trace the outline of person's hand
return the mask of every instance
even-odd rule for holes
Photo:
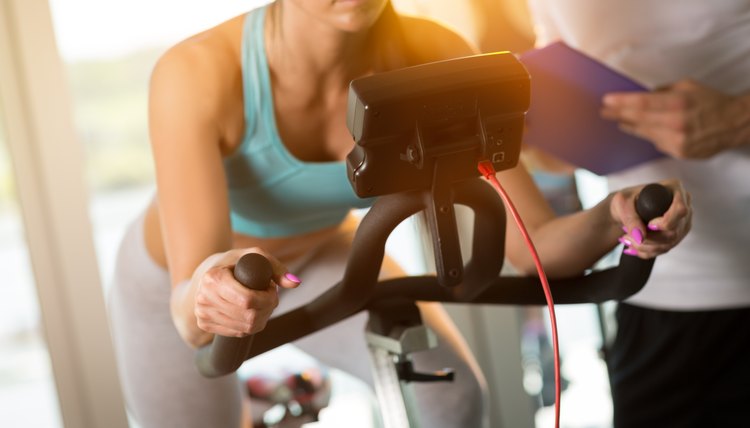
[[[620,242],[625,245],[624,253],[646,259],[655,257],[668,251],[680,242],[688,232],[691,226],[692,212],[689,193],[684,190],[680,182],[675,180],[668,180],[659,183],[671,190],[673,195],[672,203],[663,216],[654,218],[645,224],[641,221],[635,209],[635,200],[640,191],[645,186],[630,187],[613,193],[610,209],[613,219],[621,224],[624,234],[620,238]]]
[[[207,332],[229,337],[241,337],[259,332],[264,328],[273,311],[278,305],[278,287],[295,288],[301,283],[298,278],[287,271],[286,267],[273,257],[258,248],[232,250],[209,257],[196,272],[194,279],[198,284],[196,291],[194,311],[199,328]],[[252,290],[245,287],[233,277],[233,268],[241,256],[250,252],[258,253],[266,257],[271,264],[273,273],[271,282],[266,290]]]
[[[653,92],[623,92],[606,94],[603,99],[602,117],[617,121],[623,131],[651,141],[659,151],[677,159],[701,159],[708,158],[727,149],[733,148],[750,140],[750,100],[747,96],[733,97],[707,87],[687,78],[666,88]]]

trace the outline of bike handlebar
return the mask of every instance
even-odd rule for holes
[[[196,355],[196,365],[201,374],[207,377],[218,377],[235,371],[245,360],[249,352],[253,339],[253,334],[241,338],[219,336],[215,336],[211,345],[199,349]],[[273,271],[269,261],[262,255],[255,253],[249,253],[242,256],[237,262],[233,270],[234,278],[246,287],[255,290],[266,290],[270,285]]]
[[[221,376],[235,371],[245,360],[308,335],[345,319],[363,310],[373,309],[398,301],[429,301],[480,304],[544,305],[546,301],[538,277],[499,277],[504,261],[505,211],[502,201],[487,184],[476,178],[457,183],[450,187],[449,202],[465,205],[475,210],[472,257],[465,265],[463,279],[459,285],[448,287],[438,276],[417,276],[378,281],[379,269],[385,253],[385,243],[392,230],[406,218],[432,206],[434,195],[428,191],[397,193],[379,197],[362,220],[356,232],[342,280],[317,298],[301,307],[270,319],[263,331],[255,335],[254,344],[250,348],[251,338],[226,338],[217,336],[212,344],[199,350],[196,363],[201,373],[208,377]],[[621,300],[640,290],[647,283],[654,261],[623,254],[618,266],[571,278],[551,280],[550,285],[556,303],[595,303],[611,300]],[[671,204],[672,195],[670,190],[658,184],[650,184],[643,189],[636,200],[636,209],[644,223],[663,214]],[[240,260],[238,267],[245,264]]]

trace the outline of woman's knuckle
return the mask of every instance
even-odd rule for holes
[[[197,293],[196,292],[195,300],[196,304],[202,305],[207,304],[208,304],[209,300],[208,296],[203,292],[202,291]]]
[[[196,317],[199,321],[202,320],[207,320],[209,317],[208,311],[203,307],[201,306],[197,306],[194,311],[194,313]]]

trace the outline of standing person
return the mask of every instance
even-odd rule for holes
[[[207,344],[215,334],[238,337],[261,330],[280,299],[279,311],[302,304],[341,277],[355,224],[349,209],[368,205],[372,201],[357,199],[346,178],[344,159],[353,145],[345,122],[349,81],[357,77],[418,63],[466,55],[475,52],[461,37],[430,21],[398,16],[387,0],[279,0],[218,25],[169,49],[158,62],[151,79],[149,111],[150,136],[157,171],[157,196],[126,234],[120,249],[110,303],[113,332],[124,392],[131,413],[140,427],[235,427],[241,425],[240,390],[236,376],[203,379],[193,365],[193,348]],[[551,276],[577,274],[614,247],[623,234],[621,227],[644,228],[632,207],[639,186],[613,193],[593,209],[557,220],[522,167],[498,173],[526,219]],[[482,427],[482,375],[462,339],[439,303],[420,304],[424,320],[439,334],[440,349],[415,355],[415,367],[426,369],[450,366],[457,369],[457,381],[451,385],[417,385],[417,404],[425,427]],[[294,343],[326,363],[372,382],[363,332],[365,316],[359,315]],[[635,245],[630,252],[645,258],[660,254],[679,242],[689,229],[690,210],[679,182],[667,181],[676,196],[668,213],[650,222],[664,232]],[[230,270],[242,254],[259,251],[273,263],[275,286],[266,291],[249,291],[235,281]],[[508,235],[508,255],[520,269],[534,273],[534,266],[517,231]],[[398,269],[385,262],[382,275],[399,275]]]
[[[750,367],[747,363],[750,344],[750,258],[750,110],[750,2],[742,0],[707,2],[696,0],[633,1],[597,0],[531,0],[530,4],[540,47],[559,39],[647,86],[652,92],[607,94],[603,100],[602,117],[618,122],[624,131],[646,139],[668,156],[607,177],[611,191],[637,182],[673,177],[680,179],[692,196],[694,219],[692,232],[678,248],[658,259],[647,286],[617,308],[618,331],[608,357],[616,427],[748,427],[745,405],[750,401]]]

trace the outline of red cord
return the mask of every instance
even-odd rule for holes
[[[557,325],[553,301],[549,284],[537,252],[519,215],[507,194],[495,176],[495,171],[491,162],[485,160],[479,162],[478,167],[481,174],[490,182],[500,195],[515,221],[524,239],[533,259],[540,279],[542,284],[549,312],[553,345],[555,378],[555,427],[559,428],[561,388],[560,376],[559,351],[557,331]]]

